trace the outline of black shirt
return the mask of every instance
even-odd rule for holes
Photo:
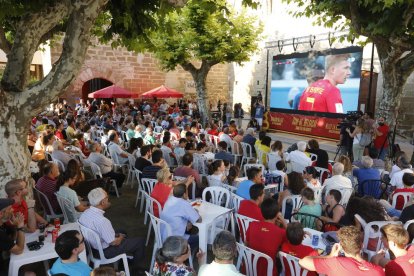
[[[156,175],[158,171],[162,169],[162,167],[154,165],[149,165],[151,166],[146,166],[143,170],[142,178],[144,178],[157,179]]]
[[[137,158],[135,164],[135,168],[141,171],[142,173],[143,171],[143,169],[148,166],[150,166],[153,164],[150,161],[142,157],[138,157],[140,158]]]

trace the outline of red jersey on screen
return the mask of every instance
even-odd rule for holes
[[[384,148],[387,148],[388,146],[387,136],[389,132],[389,126],[384,124],[384,125],[378,127],[377,130],[383,134],[381,136],[377,136],[374,140],[374,147],[377,149],[381,149],[384,144]]]
[[[406,276],[410,275],[414,275],[414,248],[412,245],[408,250],[406,255],[404,256],[399,257],[387,263],[385,267],[385,273],[387,276],[390,275]]]
[[[314,265],[316,270],[319,274],[323,274],[329,276],[350,276],[348,275],[357,276],[380,276],[384,275],[384,270],[380,267],[368,262],[364,260],[360,262],[352,258],[346,257],[335,257],[331,258],[319,258],[313,259]]]
[[[331,84],[329,80],[323,79],[315,82],[308,86],[303,93],[301,97],[298,109],[300,110],[309,111],[325,112],[336,113],[343,113],[343,104],[341,94],[339,89],[335,86]]]
[[[248,247],[265,254],[269,256],[274,261],[281,246],[286,240],[286,231],[274,224],[267,222],[263,221],[261,222],[254,222],[250,223],[249,227],[246,234],[246,239]],[[257,264],[257,268],[258,276],[267,276],[267,264],[266,259],[260,258]],[[279,275],[278,274],[275,262],[273,265],[273,276]]]

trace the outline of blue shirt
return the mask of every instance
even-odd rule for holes
[[[58,274],[62,273],[67,275],[88,276],[89,276],[92,270],[87,264],[82,261],[78,260],[77,262],[73,263],[62,263],[61,257],[60,259],[59,257],[55,262],[50,270],[50,272],[53,276],[53,274]]]
[[[187,222],[194,224],[200,217],[197,211],[193,208],[189,202],[181,198],[170,196],[166,202],[163,209],[159,217],[166,222],[171,226],[173,236],[180,236],[188,239],[189,235],[185,234]],[[161,229],[162,237],[166,237],[167,234],[163,226]]]
[[[378,169],[370,168],[363,168],[359,169],[355,169],[353,170],[353,174],[357,179],[359,185],[358,186],[358,192],[362,194],[362,186],[361,184],[366,180],[379,180],[381,179],[380,175],[380,171]]]
[[[219,152],[217,152],[214,157],[216,159],[226,160],[230,162],[232,165],[234,162],[234,156],[231,154],[227,152],[221,151]]]
[[[243,180],[239,185],[236,192],[237,195],[246,199],[250,200],[250,196],[249,191],[251,186],[255,184],[253,181],[249,180]]]

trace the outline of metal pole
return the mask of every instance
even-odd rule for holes
[[[368,98],[366,106],[366,111],[370,111],[371,105],[372,85],[373,81],[374,59],[374,48],[375,46],[373,42],[372,44],[371,62],[370,67],[370,79],[369,83]],[[375,114],[374,115],[375,117]]]

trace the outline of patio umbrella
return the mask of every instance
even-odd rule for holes
[[[89,98],[137,98],[138,96],[139,95],[123,88],[119,87],[115,85],[112,85],[96,91],[88,95]]]
[[[142,94],[141,97],[146,98],[182,98],[184,94],[174,89],[169,88],[163,85],[160,85],[162,86],[153,89]]]

